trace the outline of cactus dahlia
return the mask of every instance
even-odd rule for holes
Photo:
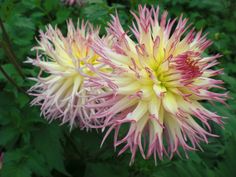
[[[156,162],[156,156],[162,159],[164,154],[171,158],[177,152],[180,145],[184,151],[200,148],[199,142],[203,141],[207,142],[208,136],[215,136],[211,131],[209,122],[212,121],[218,124],[222,124],[222,117],[208,110],[201,105],[201,101],[216,101],[224,103],[227,97],[227,93],[214,93],[211,88],[221,88],[222,81],[211,78],[219,74],[223,71],[221,70],[215,70],[211,68],[218,64],[217,59],[220,55],[207,56],[203,55],[204,50],[212,44],[201,31],[197,32],[187,24],[187,19],[180,16],[180,19],[167,19],[167,14],[166,10],[160,17],[159,9],[149,8],[139,6],[139,14],[132,13],[135,19],[135,21],[130,29],[136,40],[133,40],[123,29],[120,23],[118,16],[113,16],[113,19],[109,26],[108,32],[114,36],[115,42],[112,48],[108,46],[100,39],[96,39],[92,45],[95,52],[104,58],[100,61],[114,69],[111,74],[104,77],[115,85],[109,92],[99,95],[95,104],[89,102],[86,107],[93,108],[97,108],[96,114],[92,115],[93,119],[102,120],[103,124],[103,130],[108,127],[104,140],[113,129],[114,131],[114,146],[123,145],[119,153],[120,154],[129,149],[132,155],[131,162],[132,163],[138,150],[145,159],[153,156]],[[128,129],[126,133],[119,130],[124,124],[128,125]],[[96,78],[95,82],[99,82]]]
[[[90,24],[82,22],[75,27],[70,20],[67,25],[67,29],[68,31],[65,37],[58,28],[53,29],[53,27],[49,25],[45,33],[40,30],[40,35],[39,46],[32,48],[37,51],[37,59],[29,59],[28,62],[39,68],[40,72],[37,78],[33,78],[37,83],[29,90],[29,94],[35,96],[34,100],[32,102],[33,105],[40,105],[42,114],[48,119],[52,120],[55,119],[60,119],[64,123],[69,122],[70,126],[78,125],[85,128],[90,115],[95,110],[84,108],[84,104],[90,96],[88,92],[95,94],[99,94],[101,92],[97,89],[91,92],[91,88],[87,87],[85,83],[88,78],[93,76],[94,73],[89,69],[89,65],[93,65],[99,67],[99,63],[97,60],[99,56],[90,48],[88,39],[98,35],[98,29],[94,29]]]

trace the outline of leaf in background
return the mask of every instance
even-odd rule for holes
[[[1,177],[31,177],[31,171],[27,165],[27,155],[25,155],[25,149],[15,149],[15,150],[7,152],[4,153],[3,165],[3,169],[1,171]]]
[[[19,103],[19,107],[22,108],[28,104],[29,104],[29,96],[25,94],[27,93],[19,93],[17,97],[17,102]]]
[[[94,3],[105,3],[105,1],[103,0],[87,0],[87,2],[91,4]]]
[[[102,163],[89,163],[88,165],[87,163],[86,171],[84,177],[125,177],[129,175],[129,171],[128,173],[129,167],[124,165],[122,166],[114,164]]]
[[[234,155],[232,154],[235,154],[236,142],[236,134],[235,134],[229,138],[229,140],[226,145],[226,149],[223,158],[224,156],[224,160],[221,160],[218,165],[218,168],[216,169],[218,176],[216,177],[235,176],[236,172],[236,167],[235,169],[236,164],[236,160]]]
[[[53,10],[54,9],[59,6],[60,2],[60,0],[46,0],[48,1],[44,1],[44,6],[45,8],[48,12]]]
[[[14,26],[15,25],[17,27],[23,28],[31,30],[34,30],[35,28],[35,26],[32,20],[30,19],[32,18],[20,16],[16,19],[15,20]]]
[[[12,94],[2,92],[2,94],[0,91],[0,125],[5,125],[9,123],[10,123],[11,119],[9,110],[10,111],[11,111],[15,108],[13,107],[14,105],[14,101],[11,100],[14,100],[14,96],[13,98]]]
[[[31,177],[32,172],[31,171],[25,164],[8,163],[7,164],[3,166],[3,168],[1,172],[1,177]]]
[[[30,159],[28,161],[28,165],[32,171],[33,172],[38,175],[44,177],[51,177],[52,175],[50,173],[50,169],[48,169],[48,167],[45,162],[43,157],[42,154],[40,154],[35,151],[32,151],[28,154],[30,155]]]
[[[38,131],[36,131],[32,134],[33,140],[33,145],[37,151],[43,155],[47,164],[49,169],[55,169],[62,173],[66,175],[68,175],[68,174],[65,169],[63,159],[63,150],[61,142],[63,138],[62,132],[59,126],[51,123],[50,125],[43,127]]]
[[[19,1],[13,0],[0,0],[0,13],[18,60],[22,67],[26,76],[37,76],[38,70],[30,65],[21,63],[29,56],[35,59],[35,53],[29,50],[36,45],[35,36],[38,36],[39,29],[45,30],[45,25],[52,23],[62,29],[66,29],[66,19],[71,17],[75,23],[78,18],[84,18],[96,25],[101,25],[101,35],[105,34],[105,27],[117,8],[120,20],[126,31],[133,18],[130,14],[129,10],[137,12],[138,4],[147,4],[148,7],[160,5],[161,13],[165,9],[169,11],[169,17],[179,16],[182,12],[186,18],[190,18],[189,22],[197,29],[204,27],[204,32],[209,32],[208,37],[214,42],[209,51],[205,55],[220,53],[225,55],[219,59],[221,66],[225,68],[224,73],[221,77],[225,82],[224,86],[230,91],[230,96],[235,99],[228,100],[229,108],[217,103],[213,106],[206,104],[212,111],[217,112],[221,115],[229,118],[225,120],[225,130],[213,125],[213,131],[219,134],[220,138],[209,138],[209,144],[202,144],[204,152],[197,151],[189,153],[189,159],[175,157],[171,160],[160,161],[155,167],[153,159],[145,160],[138,156],[133,167],[129,167],[130,153],[126,153],[119,157],[113,151],[112,143],[113,137],[109,136],[103,147],[99,148],[102,137],[102,134],[94,132],[83,132],[78,129],[69,133],[70,140],[64,140],[63,128],[55,124],[49,124],[40,114],[39,108],[28,106],[28,98],[18,92],[0,73],[0,145],[4,147],[5,153],[3,167],[0,173],[0,177],[63,177],[67,175],[64,165],[75,177],[83,177],[84,173],[86,177],[115,176],[144,177],[142,176],[159,177],[232,177],[236,174],[235,169],[236,143],[235,145],[236,111],[235,93],[236,83],[235,51],[236,31],[235,21],[236,17],[236,0],[206,0],[202,1],[178,0],[167,0],[163,1],[149,0],[133,0],[129,1],[123,0],[84,0],[83,6],[66,6],[59,0],[23,0]],[[8,61],[2,49],[0,49],[1,63],[12,78],[24,89],[31,87],[34,82],[22,80]]]
[[[3,126],[5,127],[1,127],[0,132],[0,146],[4,146],[6,145],[10,142],[17,139],[19,135],[19,131],[14,127],[10,126]]]
[[[68,20],[68,18],[71,12],[70,12],[68,8],[63,8],[59,9],[56,13],[56,23],[58,24],[65,23],[66,20]]]

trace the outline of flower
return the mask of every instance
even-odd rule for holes
[[[86,66],[93,65],[100,66],[97,60],[99,56],[90,48],[88,39],[98,35],[99,30],[92,27],[91,24],[82,22],[81,25],[78,20],[77,28],[75,28],[72,21],[70,20],[67,25],[68,32],[66,37],[64,37],[60,30],[49,25],[45,33],[40,30],[40,35],[39,46],[32,48],[37,51],[37,55],[36,59],[28,59],[28,62],[35,66],[40,68],[40,72],[37,78],[31,78],[37,83],[29,89],[29,94],[35,96],[35,97],[31,104],[41,106],[41,112],[48,120],[60,119],[64,123],[69,122],[70,126],[75,126],[86,127],[90,114],[95,110],[84,108],[84,104],[90,96],[88,92],[92,91],[95,95],[101,92],[98,90],[91,91],[92,88],[87,87],[85,83],[88,78],[93,76],[93,72]]]
[[[92,45],[95,52],[102,56],[101,62],[108,65],[113,68],[113,72],[105,78],[115,85],[110,91],[97,97],[96,105],[88,103],[87,107],[91,108],[95,107],[99,107],[96,114],[92,115],[92,119],[100,119],[103,123],[103,130],[108,127],[103,142],[113,129],[114,131],[114,147],[124,144],[120,151],[119,155],[129,149],[132,155],[131,160],[131,164],[133,163],[138,149],[145,160],[146,159],[153,156],[156,163],[156,156],[163,160],[163,153],[171,158],[175,153],[179,154],[178,147],[182,147],[183,151],[193,150],[201,148],[199,144],[202,141],[208,142],[208,136],[216,136],[211,131],[209,120],[222,125],[222,117],[204,108],[200,103],[205,100],[210,101],[216,101],[224,103],[227,97],[227,93],[214,93],[211,88],[222,88],[223,81],[211,78],[219,74],[223,71],[221,69],[213,71],[212,67],[218,64],[217,59],[221,55],[205,56],[202,54],[211,43],[202,32],[196,32],[187,25],[188,20],[181,15],[179,19],[167,20],[167,10],[159,17],[159,7],[149,9],[145,6],[139,6],[139,15],[132,13],[136,21],[130,28],[136,39],[134,41],[123,29],[119,20],[118,15],[114,16],[112,21],[109,25],[108,32],[113,36],[116,41],[111,48],[99,39],[95,39]],[[125,125],[129,125],[127,132],[121,131],[119,129]]]

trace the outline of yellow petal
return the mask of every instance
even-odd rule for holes
[[[167,92],[163,99],[163,105],[166,111],[167,111],[173,114],[176,114],[178,110],[177,102],[174,94],[170,92]]]

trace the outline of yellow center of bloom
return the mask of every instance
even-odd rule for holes
[[[147,46],[154,45],[153,41],[149,37],[150,41],[145,39],[143,46],[133,46],[135,45],[127,36],[127,40],[130,45],[129,48],[137,49],[132,51],[125,50],[128,56],[111,54],[111,56],[117,64],[122,67],[125,71],[118,76],[113,78],[114,82],[117,86],[117,93],[133,100],[132,105],[136,107],[129,115],[128,118],[133,119],[137,122],[137,128],[143,127],[149,122],[157,132],[161,133],[163,128],[161,126],[164,122],[168,123],[178,113],[179,109],[178,105],[183,103],[184,99],[178,94],[184,90],[184,86],[181,82],[181,73],[177,69],[177,66],[172,63],[173,55],[170,54],[164,51],[163,44],[161,45],[155,50]],[[186,58],[184,55],[182,63],[178,67],[184,67],[184,69],[194,71],[194,68],[197,72],[199,69],[190,57]],[[161,124],[154,123],[150,116],[154,116]],[[192,81],[193,74],[192,74],[189,80]],[[176,52],[175,51],[175,57],[180,53]],[[192,93],[187,90],[185,94]],[[180,49],[179,52],[183,52]]]

